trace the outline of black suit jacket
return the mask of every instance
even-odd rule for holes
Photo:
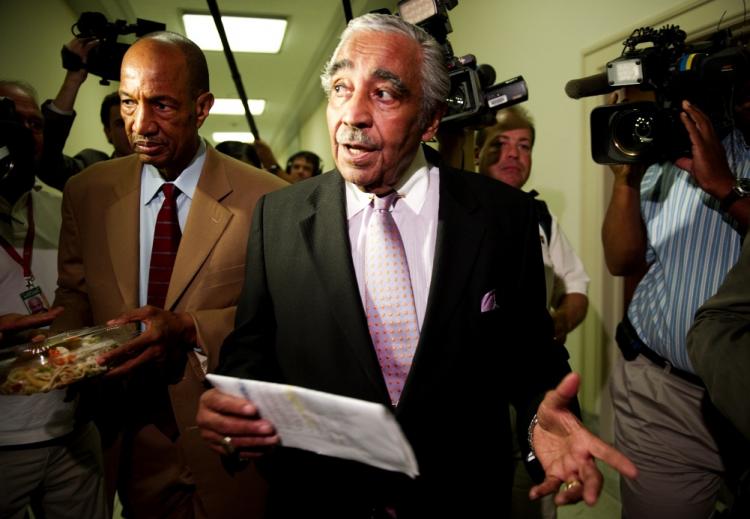
[[[519,410],[519,424],[528,424],[545,390],[554,386],[568,370],[566,350],[552,341],[552,326],[545,305],[545,288],[538,233],[538,222],[532,199],[520,191],[478,175],[441,167],[438,233],[430,293],[418,348],[395,415],[414,449],[421,472],[416,480],[359,464],[282,447],[266,459],[272,491],[270,508],[276,517],[370,517],[385,506],[395,507],[400,517],[503,517],[509,509],[511,458],[507,405],[510,400]],[[391,405],[371,340],[351,261],[343,178],[336,170],[268,195],[257,204],[249,242],[246,279],[237,312],[236,329],[221,348],[220,374],[282,382]],[[482,313],[481,300],[494,289],[495,307]]]

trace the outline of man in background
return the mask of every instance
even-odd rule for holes
[[[665,517],[704,518],[711,516],[727,469],[714,426],[705,413],[706,390],[688,357],[686,338],[697,309],[716,292],[728,270],[736,263],[750,216],[750,199],[742,195],[742,186],[750,176],[749,130],[746,92],[739,90],[733,95],[736,127],[720,142],[710,119],[694,105],[684,100],[680,117],[691,141],[691,156],[647,166],[636,165],[612,168],[614,175],[611,198],[601,230],[606,263],[611,273],[618,276],[642,275],[617,332],[617,341],[622,353],[612,371],[610,386],[615,414],[615,442],[639,467],[640,475],[637,481],[621,481],[623,517],[660,519]]]
[[[131,46],[123,59],[119,92],[123,121],[134,155],[96,164],[70,180],[65,186],[60,244],[59,285],[55,301],[66,309],[52,327],[63,330],[92,324],[140,322],[144,330],[140,336],[99,359],[112,368],[103,400],[94,404],[105,440],[105,458],[112,497],[115,482],[126,514],[135,517],[257,518],[263,511],[264,486],[252,467],[229,472],[201,440],[194,421],[206,371],[216,367],[220,345],[231,329],[244,272],[245,254],[253,208],[261,194],[287,185],[271,175],[231,159],[207,146],[198,133],[213,103],[205,55],[192,41],[175,33],[161,32],[145,36]]]
[[[32,88],[23,82],[1,81],[0,89],[0,236],[0,346],[5,347],[14,342],[14,334],[25,328],[44,325],[60,314],[60,309],[48,310],[57,284],[57,256],[60,227],[61,196],[58,191],[44,188],[34,176],[36,152],[40,149],[42,116]],[[66,390],[60,389],[32,395],[4,394],[0,396],[0,517],[14,519],[25,518],[29,506],[37,517],[87,517],[104,519],[108,517],[101,452],[98,432],[90,421],[76,419],[77,401],[66,399]]]
[[[288,158],[285,169],[280,166],[271,148],[265,141],[257,140],[254,145],[263,166],[267,170],[275,174],[291,184],[322,174],[322,159],[316,154],[312,152],[303,150],[295,153]]]
[[[585,319],[588,305],[587,290],[589,278],[582,264],[559,225],[557,220],[549,211],[545,203],[537,198],[537,210],[539,214],[539,236],[545,268],[547,303],[554,322],[556,340],[564,343],[567,335]],[[495,125],[480,130],[477,135],[475,153],[480,174],[493,178],[520,189],[527,183],[531,172],[533,147],[535,142],[535,129],[531,117],[521,106],[515,106],[498,112]],[[537,196],[536,191],[531,191],[532,196]]]
[[[99,42],[94,38],[74,38],[65,45],[67,52],[76,57],[82,66],[76,70],[66,70],[63,80],[55,98],[44,102],[42,106],[42,133],[38,172],[40,179],[48,185],[61,190],[69,178],[93,163],[108,159],[107,153],[87,147],[72,157],[64,154],[63,150],[76,116],[74,105],[81,86],[86,81],[88,74],[85,65],[88,54]]]
[[[100,110],[100,117],[107,140],[113,147],[113,151],[109,158],[117,158],[129,155],[132,151],[124,126],[124,121],[120,111],[120,100],[118,92],[112,92],[104,97]]]

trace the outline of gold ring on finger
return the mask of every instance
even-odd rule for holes
[[[232,443],[232,438],[229,436],[225,436],[221,441],[222,448],[224,449],[225,453],[229,456],[233,455],[235,451],[235,447]]]
[[[565,492],[582,484],[579,480],[574,479],[563,483],[562,487],[562,491]]]

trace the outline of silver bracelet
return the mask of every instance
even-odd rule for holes
[[[527,440],[529,448],[529,452],[526,458],[526,462],[531,462],[537,459],[533,443],[533,431],[538,422],[537,414],[535,414],[532,419],[528,428]]]

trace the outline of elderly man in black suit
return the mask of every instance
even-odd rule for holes
[[[337,170],[264,197],[258,204],[252,226],[245,284],[237,313],[236,328],[223,345],[218,372],[226,375],[282,382],[389,405],[415,451],[421,474],[415,479],[352,462],[281,447],[272,423],[259,417],[253,403],[211,390],[202,398],[198,421],[203,437],[220,453],[228,437],[241,458],[261,458],[271,483],[270,517],[503,517],[509,511],[511,463],[507,402],[514,403],[547,476],[532,492],[535,496],[555,491],[565,482],[556,502],[596,501],[602,480],[593,459],[600,457],[631,478],[637,470],[628,460],[585,430],[567,407],[575,398],[579,379],[569,372],[564,349],[552,342],[551,322],[545,308],[545,291],[534,202],[521,192],[483,177],[443,167],[419,142],[431,139],[439,125],[449,85],[440,46],[425,32],[392,16],[372,14],[351,21],[321,79],[329,99],[326,113]],[[403,302],[381,297],[371,255],[385,233],[406,275],[401,278]],[[399,323],[389,322],[389,315],[400,313]]]

